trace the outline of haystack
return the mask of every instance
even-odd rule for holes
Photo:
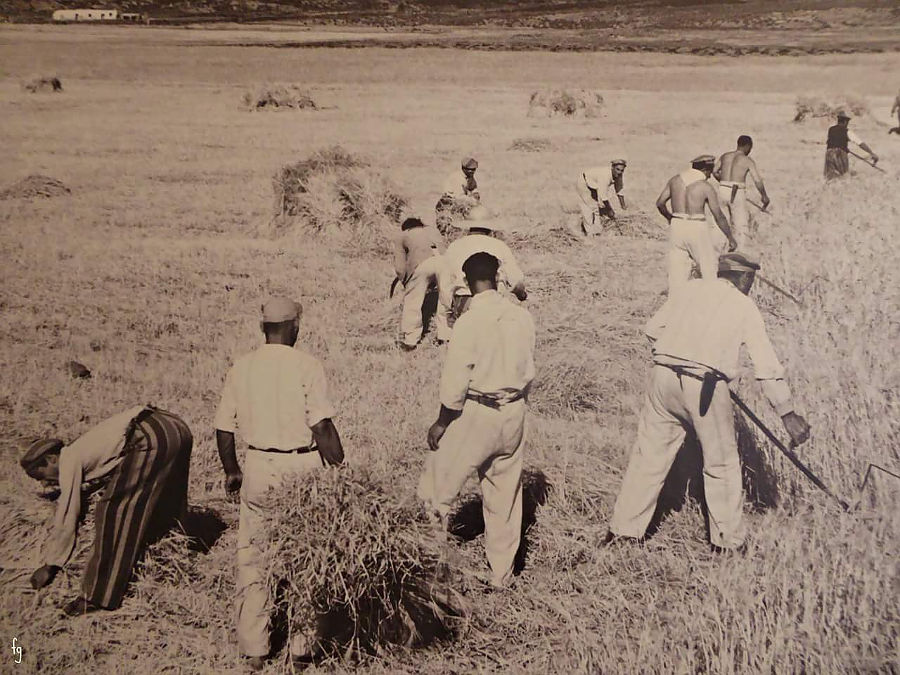
[[[0,200],[20,198],[26,199],[37,197],[49,198],[71,193],[70,189],[57,179],[39,174],[33,174],[5,189],[0,192]]]
[[[389,248],[391,234],[407,201],[383,175],[373,170],[367,161],[336,146],[315,153],[306,159],[283,167],[274,177],[273,184],[276,201],[276,230],[299,229],[315,235],[324,234],[355,248],[383,253]]]
[[[560,115],[571,117],[579,116],[589,118],[601,116],[604,103],[603,97],[598,91],[582,90],[543,90],[533,92],[530,98],[528,116],[546,116],[550,117]]]
[[[829,99],[818,97],[802,96],[797,98],[794,122],[800,122],[808,118],[834,118],[838,111],[843,110],[855,117],[867,114],[869,109],[865,101],[855,97],[843,95]]]
[[[318,472],[287,483],[272,495],[274,506],[269,512],[262,540],[271,572],[268,584],[288,622],[289,633],[298,629],[298,617],[306,630],[315,626],[322,649],[327,654],[373,653],[389,645],[417,647],[454,637],[462,600],[450,590],[449,577],[452,571],[445,563],[443,546],[415,505],[397,503],[365,468],[344,465],[338,469]]]
[[[22,84],[23,89],[32,93],[35,93],[44,91],[61,92],[62,88],[61,81],[56,77],[41,77]]]
[[[543,138],[516,138],[509,147],[510,151],[533,152],[542,152],[552,150],[553,144],[549,139]]]
[[[308,92],[295,85],[270,86],[266,85],[255,90],[246,92],[243,97],[243,104],[248,110],[269,109],[317,109],[317,105]]]

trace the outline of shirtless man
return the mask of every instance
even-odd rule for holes
[[[657,200],[656,205],[660,213],[670,222],[670,244],[668,256],[668,286],[670,296],[677,291],[691,278],[692,260],[698,264],[702,278],[716,279],[718,267],[718,257],[705,216],[705,208],[707,203],[718,226],[728,241],[728,251],[734,251],[737,246],[726,217],[721,208],[715,189],[707,181],[713,171],[715,159],[712,155],[702,155],[692,160],[692,167],[672,177],[667,183]],[[672,212],[665,205],[671,200]]]
[[[746,236],[749,219],[746,190],[746,181],[748,174],[752,178],[761,197],[762,209],[766,209],[770,202],[764,184],[753,160],[749,158],[753,143],[750,136],[742,135],[737,139],[737,149],[723,154],[716,163],[713,174],[719,182],[719,198],[721,203],[728,212],[733,233],[736,239],[740,236],[742,239]]]

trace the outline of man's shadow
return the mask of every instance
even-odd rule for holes
[[[684,441],[666,478],[645,536],[649,539],[656,533],[667,516],[673,512],[680,512],[689,498],[697,501],[701,506],[708,538],[709,532],[709,517],[703,481],[703,462],[701,446],[693,431],[689,429]],[[745,499],[755,511],[760,512],[776,507],[779,496],[776,474],[765,453],[760,447],[755,434],[742,415],[735,411],[735,423]]]
[[[524,568],[530,544],[528,535],[528,531],[536,522],[537,509],[546,502],[551,486],[542,471],[535,469],[524,469],[522,476],[522,491],[523,513],[520,544],[514,563],[514,573],[518,575]],[[448,533],[466,542],[471,541],[483,533],[485,529],[483,514],[483,502],[480,494],[473,493],[466,496],[457,509],[449,518]]]

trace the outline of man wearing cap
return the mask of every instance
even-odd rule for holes
[[[828,180],[845,175],[849,170],[849,142],[852,142],[869,154],[873,165],[877,164],[879,158],[856,134],[849,129],[850,116],[842,110],[837,113],[837,123],[828,129],[824,173],[826,180]]]
[[[653,348],[653,365],[639,422],[636,441],[611,518],[607,542],[619,537],[642,539],[653,514],[662,485],[689,428],[694,431],[702,446],[704,486],[708,509],[711,544],[715,552],[740,548],[744,541],[742,480],[728,383],[739,374],[739,351],[745,345],[753,364],[755,375],[795,445],[806,442],[810,429],[803,417],[795,413],[790,391],[784,379],[784,371],[769,341],[761,314],[748,295],[760,264],[737,252],[720,256],[718,279],[690,280],[680,294],[670,297],[644,328]]]
[[[717,266],[716,244],[706,220],[705,209],[708,205],[721,232],[727,240],[729,250],[734,250],[737,246],[726,217],[722,210],[715,190],[708,181],[714,167],[715,158],[711,155],[702,155],[692,160],[692,167],[670,178],[657,200],[656,205],[659,211],[669,221],[668,287],[670,296],[679,291],[692,276],[692,261],[698,265],[701,278],[715,278]],[[665,206],[670,200],[672,205],[672,212]]]
[[[719,201],[728,213],[733,234],[736,240],[746,236],[749,223],[749,214],[746,190],[746,179],[749,174],[760,194],[763,211],[767,208],[770,202],[765,186],[754,161],[749,156],[753,146],[752,138],[747,135],[740,135],[737,141],[737,148],[720,156],[716,163],[713,173],[719,183]]]
[[[609,200],[610,191],[617,196],[620,205],[623,210],[627,208],[625,198],[623,194],[624,186],[623,182],[626,165],[626,160],[622,158],[612,160],[608,167],[604,165],[585,169],[576,181],[576,190],[581,203],[581,209],[582,227],[586,235],[601,234],[600,221],[601,217],[615,219],[615,212]]]
[[[468,234],[452,242],[448,246],[443,258],[443,265],[440,277],[440,299],[439,313],[444,313],[448,327],[452,327],[454,323],[467,309],[471,297],[471,293],[463,272],[463,263],[472,255],[479,252],[487,252],[499,260],[499,268],[498,281],[510,290],[520,301],[524,301],[527,297],[523,272],[507,244],[493,236],[492,233],[505,230],[505,223],[491,216],[485,206],[477,205],[467,215]]]
[[[452,228],[453,216],[459,214],[464,215],[481,200],[475,176],[478,163],[473,157],[465,157],[461,163],[462,176],[456,172],[450,175],[444,182],[442,195],[435,207],[436,225],[442,235],[449,236]]]
[[[401,224],[401,235],[395,247],[394,264],[397,279],[403,284],[404,292],[400,329],[401,333],[401,347],[408,352],[415,349],[423,334],[423,305],[429,292],[437,290],[442,263],[443,240],[437,230],[427,226],[417,217],[406,217]],[[449,332],[444,311],[436,314],[437,340],[445,340],[449,338]]]
[[[75,616],[99,610],[115,610],[121,605],[134,566],[148,541],[185,519],[189,468],[193,439],[186,423],[174,414],[148,406],[138,405],[113,416],[91,428],[68,446],[56,438],[33,442],[19,463],[31,478],[60,489],[52,531],[42,551],[43,565],[31,576],[31,585],[37,590],[51,583],[58,572],[69,560],[75,545],[82,501],[82,483],[101,481],[105,488],[96,508],[94,545],[82,578],[82,593],[63,608],[66,615]]]
[[[264,570],[260,569],[260,549],[255,539],[261,531],[265,512],[271,508],[267,492],[289,476],[318,470],[327,464],[337,464],[343,462],[343,447],[332,420],[335,412],[328,395],[324,370],[317,358],[295,347],[302,309],[299,303],[286,298],[274,298],[263,304],[261,328],[265,336],[265,344],[238,359],[228,373],[215,418],[217,446],[224,470],[226,495],[234,501],[240,493],[240,512],[237,560],[237,634],[240,650],[254,669],[261,668],[270,650],[269,625],[270,602]],[[304,632],[294,636],[290,646],[292,657],[307,657],[315,646],[314,626],[310,620]],[[236,460],[235,432],[238,428],[248,447],[242,472]]]
[[[430,451],[416,492],[430,515],[445,532],[451,506],[467,478],[474,473],[478,474],[482,488],[486,554],[491,568],[490,584],[502,588],[511,580],[514,560],[519,546],[522,522],[522,496],[521,479],[527,392],[534,375],[535,326],[529,311],[504,298],[497,292],[497,278],[500,261],[488,252],[476,252],[465,260],[463,269],[472,297],[470,310],[459,319],[454,329],[443,368],[440,390],[441,405],[438,418],[428,431],[427,440]]]

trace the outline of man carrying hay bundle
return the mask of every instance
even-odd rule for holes
[[[520,543],[522,520],[522,470],[527,390],[535,374],[534,364],[535,330],[533,319],[527,310],[503,298],[496,290],[500,260],[487,252],[477,252],[466,259],[462,267],[472,296],[470,309],[455,325],[444,365],[440,388],[441,409],[437,420],[429,430],[427,438],[431,454],[427,457],[417,493],[431,516],[446,531],[451,505],[469,476],[477,472],[481,483],[485,529],[485,548],[491,571],[490,584],[498,589],[506,586],[512,578],[514,560]]]
[[[762,210],[766,209],[770,202],[765,186],[754,161],[749,156],[753,146],[752,138],[746,134],[738,137],[736,150],[724,153],[716,162],[713,174],[719,182],[719,201],[728,212],[732,233],[736,240],[746,236],[750,220],[746,189],[746,180],[748,175],[752,178],[761,198]]]
[[[455,215],[461,215],[465,217],[468,213],[480,200],[480,195],[474,175],[478,167],[478,163],[473,157],[465,157],[461,163],[462,177],[456,171],[448,177],[444,183],[442,195],[435,207],[436,227],[444,237],[450,236],[453,226],[453,219]]]
[[[601,218],[615,219],[615,212],[609,200],[610,191],[616,194],[621,209],[627,209],[625,198],[623,194],[624,186],[624,174],[627,164],[625,158],[618,158],[611,161],[609,167],[603,165],[584,169],[576,182],[576,189],[581,205],[581,227],[587,236],[602,234]]]
[[[827,148],[825,157],[824,174],[826,180],[830,180],[847,174],[849,170],[849,142],[854,143],[867,153],[871,159],[871,165],[877,164],[879,158],[856,134],[849,129],[850,117],[845,111],[841,110],[836,113],[837,123],[829,128],[826,143]]]
[[[705,208],[708,205],[722,234],[727,238],[729,251],[736,249],[737,245],[727,220],[719,204],[715,189],[707,182],[713,170],[715,159],[712,155],[700,155],[692,161],[692,167],[672,177],[657,199],[656,206],[669,223],[668,286],[670,296],[682,288],[692,275],[692,261],[698,265],[701,278],[715,278],[717,266],[717,246],[706,223]],[[673,213],[665,206],[670,200]]]
[[[606,544],[617,538],[643,539],[665,479],[684,440],[687,428],[693,429],[702,447],[704,486],[709,515],[711,545],[714,552],[732,551],[743,546],[746,531],[742,519],[743,491],[732,406],[727,383],[739,374],[739,356],[742,345],[746,346],[757,377],[795,445],[803,444],[809,437],[809,425],[796,413],[782,367],[771,345],[760,312],[748,295],[760,265],[745,255],[735,252],[720,256],[717,279],[691,280],[679,295],[669,298],[644,329],[653,346],[653,366],[640,418],[636,440],[609,525]]]
[[[106,485],[96,509],[94,545],[82,579],[82,594],[64,606],[65,615],[76,616],[103,609],[112,611],[121,605],[136,562],[149,539],[183,520],[186,512],[189,466],[193,440],[189,427],[177,415],[148,406],[136,406],[102,421],[69,445],[55,438],[33,442],[19,463],[31,478],[59,488],[58,503],[52,531],[43,551],[43,564],[30,578],[35,590],[47,586],[70,558],[74,548],[81,507],[82,483],[102,480]]]
[[[218,452],[226,474],[225,487],[227,496],[234,501],[240,493],[240,512],[237,559],[237,632],[240,651],[253,669],[261,669],[270,651],[269,614],[271,605],[264,570],[260,569],[261,552],[257,538],[263,533],[263,524],[270,500],[269,490],[279,486],[287,476],[314,471],[328,464],[340,464],[343,460],[343,447],[332,421],[334,409],[328,396],[324,371],[317,358],[295,348],[302,309],[299,303],[286,298],[273,298],[263,305],[261,327],[267,343],[238,359],[228,373],[215,418]],[[303,625],[291,640],[290,651],[295,660],[309,657],[315,646],[314,625]],[[235,448],[235,432],[238,427],[248,446],[243,473],[237,463]]]
[[[448,330],[467,309],[472,296],[463,271],[463,263],[472,255],[479,252],[488,252],[500,261],[499,283],[510,290],[520,301],[524,301],[527,297],[523,272],[507,244],[491,235],[506,228],[504,222],[492,219],[490,213],[484,206],[478,205],[471,210],[467,216],[468,226],[468,234],[452,242],[444,254],[439,283],[440,292],[438,314],[443,313]]]
[[[417,217],[406,217],[401,224],[402,233],[396,244],[394,259],[396,278],[403,284],[404,292],[400,326],[401,338],[401,348],[408,352],[414,350],[423,336],[423,305],[429,292],[437,291],[442,263],[443,240],[436,229],[428,227]],[[447,312],[437,312],[437,340],[445,340],[449,339],[449,329],[446,322]]]

